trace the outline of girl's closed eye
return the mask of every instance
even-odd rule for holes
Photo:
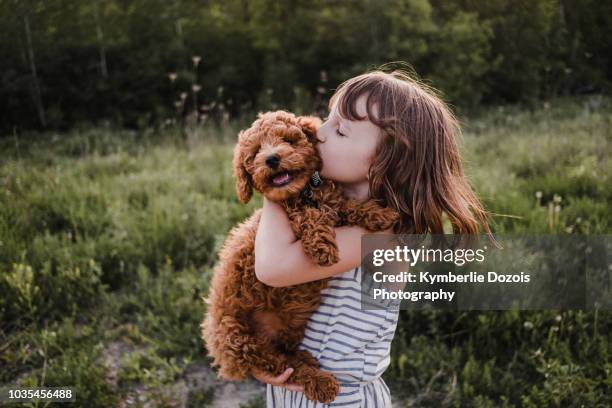
[[[336,132],[339,136],[343,137],[347,136],[341,132],[339,126],[337,129],[336,127]]]

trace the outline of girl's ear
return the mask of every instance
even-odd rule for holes
[[[234,149],[233,164],[234,176],[236,179],[236,190],[238,197],[241,202],[246,204],[251,198],[253,191],[253,185],[251,175],[247,171],[243,163],[243,154],[240,140],[236,145]]]
[[[299,125],[302,129],[309,141],[314,144],[318,141],[316,136],[317,130],[321,125],[322,123],[321,119],[315,116],[299,116],[297,119]]]

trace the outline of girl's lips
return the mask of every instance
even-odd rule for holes
[[[272,182],[275,186],[280,186],[284,185],[288,183],[292,180],[292,176],[287,172],[282,172],[284,173],[280,173],[273,177]]]

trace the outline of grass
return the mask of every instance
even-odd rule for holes
[[[117,406],[121,401],[162,406],[208,406],[215,398],[215,384],[186,381],[195,372],[210,376],[198,330],[204,310],[201,297],[206,293],[216,253],[229,228],[262,204],[258,196],[246,206],[236,199],[231,171],[232,146],[242,122],[223,127],[151,130],[140,133],[102,128],[79,129],[67,134],[10,135],[0,141],[0,272],[0,384],[18,383],[31,386],[74,386],[77,394],[76,406]],[[408,406],[527,406],[609,406],[612,372],[611,343],[612,315],[609,311],[483,312],[403,311],[392,349],[392,363],[384,376],[396,398]],[[492,107],[463,120],[465,171],[488,210],[505,216],[494,216],[494,231],[502,233],[610,234],[612,209],[611,154],[612,105],[610,99],[586,97],[553,100],[532,111],[518,107]],[[262,406],[261,399],[244,400],[244,406]]]

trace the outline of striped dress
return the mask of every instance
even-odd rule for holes
[[[391,407],[390,391],[381,376],[390,363],[390,348],[397,324],[399,312],[399,303],[390,302],[385,309],[371,310],[362,310],[361,301],[361,266],[331,278],[327,288],[322,291],[322,303],[309,319],[304,338],[298,348],[310,351],[319,362],[322,369],[334,374],[340,385],[340,392],[331,404],[324,404],[308,400],[302,392],[294,391],[268,384],[266,394],[267,408],[321,408],[325,407],[366,408],[384,408]]]

